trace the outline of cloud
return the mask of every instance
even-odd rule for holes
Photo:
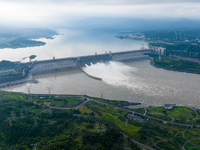
[[[57,24],[70,23],[70,20],[83,18],[90,17],[115,17],[146,18],[157,18],[170,17],[174,18],[179,17],[185,18],[200,19],[200,16],[197,14],[200,14],[200,4],[199,0],[190,0],[192,1],[184,0],[150,0],[112,0],[108,1],[104,0],[99,1],[99,0],[65,0],[43,0],[41,3],[41,0],[29,0],[28,2],[24,0],[0,0],[0,18],[2,23],[16,24],[20,23],[34,25]]]
[[[198,0],[41,0],[28,0],[30,1],[24,0],[0,0],[6,2],[24,3],[52,3],[56,4],[60,3],[71,4],[83,4],[100,5],[129,5],[146,4],[162,4],[171,3],[169,4],[176,3],[200,3],[200,1]]]

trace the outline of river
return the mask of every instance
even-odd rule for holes
[[[34,77],[40,82],[37,84],[31,84],[27,83],[1,89],[7,91],[28,92],[26,86],[30,86],[31,93],[48,93],[47,87],[51,87],[51,93],[56,94],[86,94],[92,96],[101,97],[101,93],[103,93],[103,97],[113,100],[125,100],[133,102],[141,102],[145,105],[160,105],[168,103],[174,103],[180,105],[185,105],[189,106],[200,107],[200,95],[199,91],[200,87],[200,75],[172,71],[156,68],[150,65],[150,60],[142,60],[125,63],[113,62],[113,61],[106,63],[98,63],[94,65],[84,67],[83,69],[90,74],[102,78],[102,81],[91,79],[79,70],[74,70],[48,74],[38,75]],[[2,52],[3,55],[10,60],[15,60],[25,56],[35,54],[38,60],[46,59],[50,59],[54,56],[57,58],[78,56],[85,55],[90,55],[96,53],[103,53],[106,51],[110,51],[114,52],[130,50],[139,50],[144,43],[145,48],[147,43],[142,41],[126,40],[122,40],[115,38],[113,33],[109,33],[86,31],[78,31],[62,30],[60,35],[54,37],[56,38],[52,40],[40,39],[49,43],[47,45],[40,47],[17,49],[13,50],[11,49],[7,49],[6,53]],[[5,55],[10,52],[16,51],[14,52],[15,57]],[[0,59],[4,58],[1,54]]]

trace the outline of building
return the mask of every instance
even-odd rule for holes
[[[124,102],[120,103],[120,106],[124,106],[135,105],[141,105],[141,103],[129,102]]]
[[[137,121],[141,123],[146,123],[146,120],[139,117],[139,116],[131,114],[129,114],[128,113],[127,118]]]
[[[8,69],[6,70],[1,70],[0,73],[1,74],[14,72],[16,70],[12,69]]]
[[[166,48],[158,47],[151,47],[150,52],[154,54],[162,55],[162,56],[166,55]]]
[[[175,106],[177,105],[175,104],[165,104],[164,103],[163,108],[168,109],[172,109],[174,105]]]

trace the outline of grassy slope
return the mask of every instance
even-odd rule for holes
[[[148,109],[147,112],[151,114],[155,114],[157,113],[165,115],[171,116],[176,120],[174,120],[175,122],[186,123],[194,123],[196,122],[192,120],[195,118],[196,118],[196,114],[194,110],[190,108],[186,107],[174,106],[176,107],[172,107],[174,108],[168,110],[161,107],[156,107]]]
[[[106,124],[106,132],[111,126],[139,141],[152,147],[155,142],[159,140],[172,138],[178,131],[182,131],[186,129],[185,127],[181,127],[169,124],[164,124],[163,122],[152,120],[150,119],[145,125],[136,121],[129,120],[128,126],[125,125],[126,115],[129,113],[93,102],[88,102],[86,105],[87,108],[80,108],[76,110],[58,110],[54,109],[51,115],[48,110],[42,110],[41,107],[30,102],[24,100],[26,96],[16,93],[2,92],[0,99],[0,116],[1,114],[0,123],[0,147],[9,148],[13,148],[20,149],[18,148],[26,149],[30,148],[30,143],[39,143],[39,149],[51,149],[59,145],[65,147],[70,144],[75,149],[79,148],[86,144],[87,149],[92,149],[99,146],[104,147],[109,146],[102,143],[97,144],[96,139],[107,136],[105,132],[97,133],[95,127],[98,123],[101,126],[100,131],[102,131],[102,124]],[[168,145],[167,147],[179,149],[180,145],[184,142],[180,135],[172,141],[161,143],[161,147]],[[184,107],[177,107],[177,111],[176,109],[169,111],[173,116],[177,117],[185,111],[188,113],[190,110]],[[11,128],[6,117],[10,117],[10,111],[14,111],[16,114],[16,119],[12,121],[13,125]],[[187,137],[189,136],[198,137],[199,131],[192,130],[184,135]],[[73,113],[86,115],[86,118],[72,116]],[[34,127],[34,122],[33,117],[37,117],[38,127]],[[152,108],[151,111],[161,112],[161,108]],[[19,114],[21,109],[25,114],[24,118],[21,118]],[[117,149],[120,147],[120,144],[111,144]],[[83,141],[82,136],[91,141]],[[58,121],[51,124],[49,124],[49,121]],[[113,139],[114,143],[117,139]],[[39,97],[33,97],[36,99]],[[66,141],[61,143],[60,141]]]
[[[58,98],[54,97],[50,98],[46,97],[47,98],[37,100],[38,105],[39,104],[43,104],[42,105],[46,102],[51,102],[50,106],[63,106],[65,102],[65,107],[71,107],[75,106],[79,104],[83,101],[80,97],[56,97]]]
[[[38,149],[46,150],[61,149],[93,149],[97,148],[104,149],[122,149],[123,145],[123,136],[118,132],[120,131],[115,130],[116,126],[110,126],[106,120],[99,120],[99,117],[95,112],[93,116],[88,114],[94,111],[88,109],[84,109],[80,108],[83,114],[87,113],[87,118],[77,117],[72,116],[73,113],[80,113],[80,110],[58,110],[54,109],[51,115],[48,110],[42,110],[41,106],[31,103],[33,102],[24,101],[25,95],[18,94],[16,93],[2,92],[0,96],[0,116],[1,114],[0,123],[0,150],[9,149],[31,149],[31,143],[39,143]],[[101,128],[103,123],[107,125],[105,132],[96,133],[95,124],[100,124]],[[15,119],[12,120],[12,124],[11,128],[7,119],[7,117],[10,117],[10,111],[12,111],[16,114]],[[37,121],[38,127],[35,127],[33,117],[37,117]],[[19,116],[21,109],[24,113],[24,117],[22,118]],[[129,146],[137,148],[137,146],[131,142]],[[51,121],[57,121],[50,124]],[[87,139],[92,138],[91,141]],[[109,142],[110,143],[106,143],[105,140]],[[85,136],[87,138],[82,138]]]

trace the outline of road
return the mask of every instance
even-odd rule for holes
[[[49,106],[49,108],[60,109],[65,109],[69,110],[72,109],[76,109],[82,106],[89,101],[91,101],[87,99],[87,100],[74,107],[68,107],[54,106]]]
[[[132,140],[133,142],[146,148],[151,150],[155,150],[155,149],[148,146],[135,140],[131,138],[131,142]],[[125,137],[129,137],[127,135],[122,132],[119,132]]]
[[[91,99],[88,99],[88,100],[96,102],[107,106],[113,107],[113,108],[121,110],[132,113],[142,116],[152,119],[156,120],[161,121],[164,123],[168,123],[181,126],[194,127],[192,126],[194,125],[190,124],[177,123],[169,121],[154,117],[146,115],[136,112],[132,111],[134,110],[128,110],[130,109],[123,108],[109,104],[99,101]],[[196,125],[196,127],[199,127],[199,125]]]
[[[116,106],[106,103],[92,99],[84,97],[84,99],[86,98],[87,100],[78,105],[77,106],[68,108],[68,107],[51,106],[49,106],[49,108],[64,109],[76,109],[83,105],[84,104],[90,101],[91,101],[107,106],[112,107],[116,109],[121,110],[132,113],[142,116],[152,119],[156,120],[161,121],[164,123],[168,123],[180,126],[183,126],[190,127],[190,129],[193,128],[193,125],[191,124],[187,124],[179,123],[171,122],[173,121],[173,117],[172,116],[172,121],[169,121],[154,117],[146,115],[146,113],[142,114],[137,112],[135,112],[132,110],[131,110],[124,108]],[[154,146],[158,148],[156,145],[157,143],[165,141],[169,141],[175,138],[178,134],[178,133],[182,133],[183,136],[186,141],[182,147],[182,149],[184,148],[185,144],[191,141],[193,139],[188,140],[185,138],[184,133],[188,130],[190,130],[188,129],[186,130],[177,132],[173,138],[167,140],[163,140],[157,141],[158,142],[154,143]],[[133,139],[131,139],[134,143],[138,144],[146,148],[153,150],[156,150],[152,148]],[[125,136],[127,136],[127,135],[121,132],[119,132]],[[196,127],[200,127],[200,125],[196,125]]]
[[[152,119],[156,120],[161,121],[164,123],[169,123],[175,125],[182,126],[191,127],[192,129],[193,125],[194,124],[189,124],[177,123],[165,120],[151,116],[148,116],[148,115],[136,112],[135,112],[132,110],[131,110],[124,108],[116,106],[109,104],[103,102],[88,98],[86,98],[87,100],[74,107],[65,107],[53,106],[49,106],[49,108],[62,109],[76,109],[83,105],[84,104],[90,101],[92,101],[106,106],[113,107],[113,108],[121,110],[132,113],[142,116]],[[200,125],[196,125],[196,127],[200,127]]]
[[[34,83],[38,83],[38,81],[34,79],[34,77],[30,72],[29,74],[26,78],[18,80],[8,82],[4,83],[2,83],[0,84],[0,88],[4,87],[11,86],[24,83],[27,82]],[[9,83],[9,85],[6,84]]]

